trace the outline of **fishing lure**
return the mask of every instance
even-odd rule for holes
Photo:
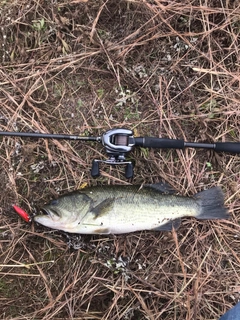
[[[31,222],[31,218],[29,214],[21,208],[15,205],[13,205],[13,208],[18,215],[26,222],[28,223]]]

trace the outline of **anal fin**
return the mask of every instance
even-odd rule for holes
[[[172,231],[173,227],[176,230],[180,227],[181,223],[181,219],[179,218],[180,219],[171,220],[164,224],[152,229],[154,231]]]

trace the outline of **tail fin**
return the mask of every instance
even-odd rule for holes
[[[228,219],[229,215],[227,209],[224,205],[224,195],[220,187],[213,187],[213,188],[197,193],[194,197],[197,201],[198,205],[201,207],[200,212],[200,214],[195,218],[200,219]]]

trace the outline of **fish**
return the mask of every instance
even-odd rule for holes
[[[63,195],[40,208],[42,212],[34,217],[34,221],[42,225],[50,228],[64,231],[68,233],[87,234],[123,234],[142,230],[165,231],[169,231],[173,229],[178,229],[181,223],[181,218],[186,217],[194,217],[201,220],[208,219],[229,219],[228,211],[224,204],[224,194],[220,187],[217,186],[200,192],[191,197],[177,195],[169,186],[161,182],[154,184],[146,185],[142,187],[134,185],[114,185],[86,187],[87,188]]]

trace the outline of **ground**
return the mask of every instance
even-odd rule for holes
[[[239,300],[240,288],[240,247],[239,242],[240,200],[240,156],[200,149],[169,150],[135,148],[128,157],[136,162],[134,179],[127,180],[121,167],[101,166],[101,176],[94,180],[90,174],[92,160],[107,158],[101,143],[60,140],[33,139],[1,136],[0,141],[0,215],[0,319],[161,319],[196,320],[217,319]],[[118,1],[68,0],[50,1],[0,0],[0,131],[11,131],[57,133],[99,136],[111,128],[128,128],[134,131],[135,136],[151,136],[199,142],[238,142],[240,135],[240,117],[239,56],[240,1],[190,1],[126,0]],[[170,232],[153,232],[145,231],[118,236],[69,235],[34,224],[27,224],[13,212],[12,205],[17,204],[31,214],[38,212],[42,205],[62,194],[78,189],[84,185],[144,184],[166,181],[180,194],[190,197],[197,192],[218,185],[223,189],[230,219],[215,222],[184,218],[180,229]]]

